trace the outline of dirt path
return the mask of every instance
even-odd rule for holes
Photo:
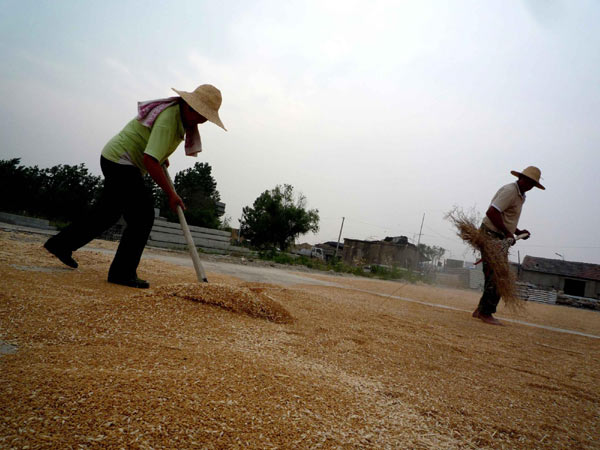
[[[308,283],[279,285],[253,282],[209,271],[210,281],[260,290],[289,311],[295,320],[290,324],[277,324],[199,303],[158,296],[159,288],[182,282],[196,283],[193,269],[145,257],[139,275],[150,280],[156,290],[138,291],[104,282],[111,255],[101,252],[79,252],[80,270],[67,270],[40,249],[41,238],[0,232],[0,341],[17,351],[0,356],[0,447],[108,447],[177,448],[599,448],[600,422],[600,340],[517,324],[491,328],[464,313],[476,304],[476,294],[422,286],[308,274],[297,275],[344,287]],[[531,304],[522,316],[500,315],[550,327],[558,327],[598,336],[600,316],[594,312]],[[450,307],[442,308],[380,296],[384,293]]]

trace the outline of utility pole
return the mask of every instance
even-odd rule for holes
[[[417,246],[417,267],[420,260],[420,254],[419,249],[422,232],[423,225],[425,216],[425,214],[424,212],[421,225],[419,233],[418,241]]]
[[[341,237],[343,227],[344,223],[345,217],[343,217],[337,242],[336,248],[334,254],[334,263],[337,256],[337,254]]]

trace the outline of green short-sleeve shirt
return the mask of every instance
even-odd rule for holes
[[[147,154],[153,157],[161,164],[173,153],[184,137],[184,132],[179,105],[173,105],[160,113],[151,128],[144,126],[138,120],[133,119],[115,136],[107,143],[102,152],[102,156],[109,160],[120,164],[133,165],[139,168],[143,174],[147,173],[143,161],[143,155]]]

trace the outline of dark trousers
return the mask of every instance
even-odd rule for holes
[[[484,289],[483,294],[480,300],[478,308],[479,312],[486,315],[490,315],[495,313],[501,297],[498,292],[494,277],[492,266],[489,261],[489,257],[482,251],[482,263],[484,275]],[[504,237],[503,235],[492,230],[482,225],[481,230],[487,234],[490,238],[498,240],[498,245]]]
[[[500,299],[495,282],[493,278],[493,271],[491,266],[484,255],[482,255],[482,260],[484,276],[485,280],[484,285],[484,290],[478,306],[479,312],[486,315],[490,315],[495,313]]]
[[[97,237],[117,222],[122,215],[127,224],[109,271],[109,278],[130,279],[137,276],[136,271],[151,230],[154,220],[154,205],[152,193],[144,184],[143,177],[139,169],[134,166],[118,164],[101,157],[101,168],[105,178],[104,187],[100,198],[88,215],[74,222],[51,239],[54,245],[69,251],[75,251]]]

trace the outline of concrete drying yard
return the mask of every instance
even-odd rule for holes
[[[306,283],[258,283],[208,270],[209,282],[228,287],[222,292],[245,292],[271,299],[293,318],[282,323],[171,295],[176,285],[197,283],[193,269],[150,257],[154,252],[147,249],[138,273],[151,282],[151,290],[141,291],[105,282],[115,243],[92,242],[105,251],[81,250],[74,255],[81,267],[70,271],[42,249],[43,236],[0,231],[0,448],[283,448],[600,448],[600,313],[532,303],[517,316],[501,309],[497,317],[514,319],[504,327],[489,326],[469,317],[478,300],[478,293],[347,277],[288,272]]]

